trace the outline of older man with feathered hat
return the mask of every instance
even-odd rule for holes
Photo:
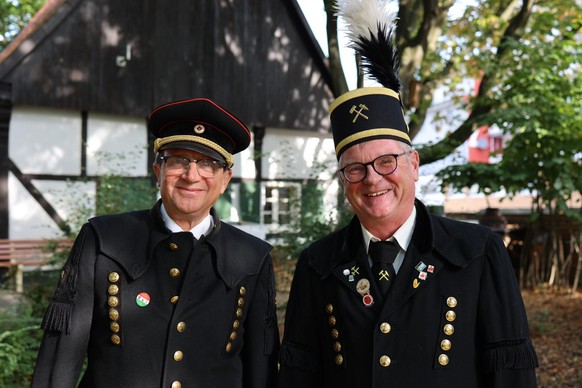
[[[529,336],[525,309],[508,254],[500,237],[489,228],[433,215],[415,196],[415,183],[418,179],[419,155],[412,147],[399,95],[397,51],[392,42],[393,23],[396,12],[387,2],[372,0],[348,0],[340,2],[339,15],[346,20],[352,45],[361,57],[366,73],[382,86],[358,88],[338,97],[330,106],[331,125],[339,166],[339,180],[355,215],[348,226],[317,241],[303,251],[298,261],[287,306],[280,360],[279,388],[496,387],[535,387],[537,358]]]

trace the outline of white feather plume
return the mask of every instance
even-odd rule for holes
[[[377,36],[379,26],[383,27],[385,31],[389,31],[394,28],[398,12],[398,5],[395,1],[375,0],[337,0],[337,16],[345,21],[346,27],[346,35],[351,42],[360,42],[362,38],[370,39],[372,35]]]

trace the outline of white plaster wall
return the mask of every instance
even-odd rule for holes
[[[237,178],[248,179],[250,180],[255,179],[256,175],[255,162],[253,158],[254,142],[251,141],[251,143],[248,148],[239,153],[234,155],[234,164],[232,169],[233,177]]]
[[[154,152],[147,148],[147,138],[148,134],[145,119],[109,115],[89,114],[87,125],[87,174],[91,176],[111,173],[122,176],[146,176],[151,167],[147,165],[148,152]]]
[[[263,156],[262,163],[263,177],[270,180],[285,179],[314,179],[327,180],[332,178],[337,168],[337,160],[335,156],[335,149],[331,135],[303,131],[283,130],[268,128],[263,141]]]
[[[32,174],[78,175],[81,170],[81,114],[77,112],[52,109],[44,109],[21,107],[15,107],[11,116],[9,138],[9,157],[23,173]]]
[[[16,239],[32,239],[62,237],[62,233],[52,219],[20,183],[11,172],[8,179],[9,189],[9,207],[10,211],[9,228],[9,238]],[[86,182],[40,181],[36,180],[32,183],[42,192],[45,198],[55,209],[60,216],[66,220],[76,219],[72,226],[74,228],[94,214],[89,209],[95,209],[95,184],[91,182]]]

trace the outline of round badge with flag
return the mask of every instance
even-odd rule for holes
[[[136,304],[141,307],[146,307],[150,302],[150,298],[149,294],[145,292],[140,292],[136,297]]]

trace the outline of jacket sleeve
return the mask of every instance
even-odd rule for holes
[[[277,373],[277,357],[280,344],[276,312],[275,287],[273,264],[271,256],[267,255],[258,276],[257,281],[245,323],[245,339],[242,357],[243,363],[244,388],[262,387],[270,388],[275,386]]]
[[[507,251],[498,235],[493,236],[487,247],[481,284],[478,325],[479,337],[484,339],[481,345],[481,354],[487,379],[487,387],[503,387],[528,388],[537,386],[536,380],[535,369],[538,365],[537,357],[529,335],[527,316],[518,284]]]
[[[92,229],[85,224],[77,237],[62,272],[57,288],[45,314],[42,327],[45,331],[36,361],[31,387],[35,388],[48,387],[72,387],[76,386],[86,355],[90,332],[93,310],[93,285],[95,254],[95,237]]]
[[[317,320],[312,287],[314,279],[320,277],[308,266],[308,254],[306,249],[301,255],[296,266],[286,310],[284,332],[280,356],[280,368],[278,384],[278,388],[318,388],[323,386],[323,376],[320,346],[317,327]]]

